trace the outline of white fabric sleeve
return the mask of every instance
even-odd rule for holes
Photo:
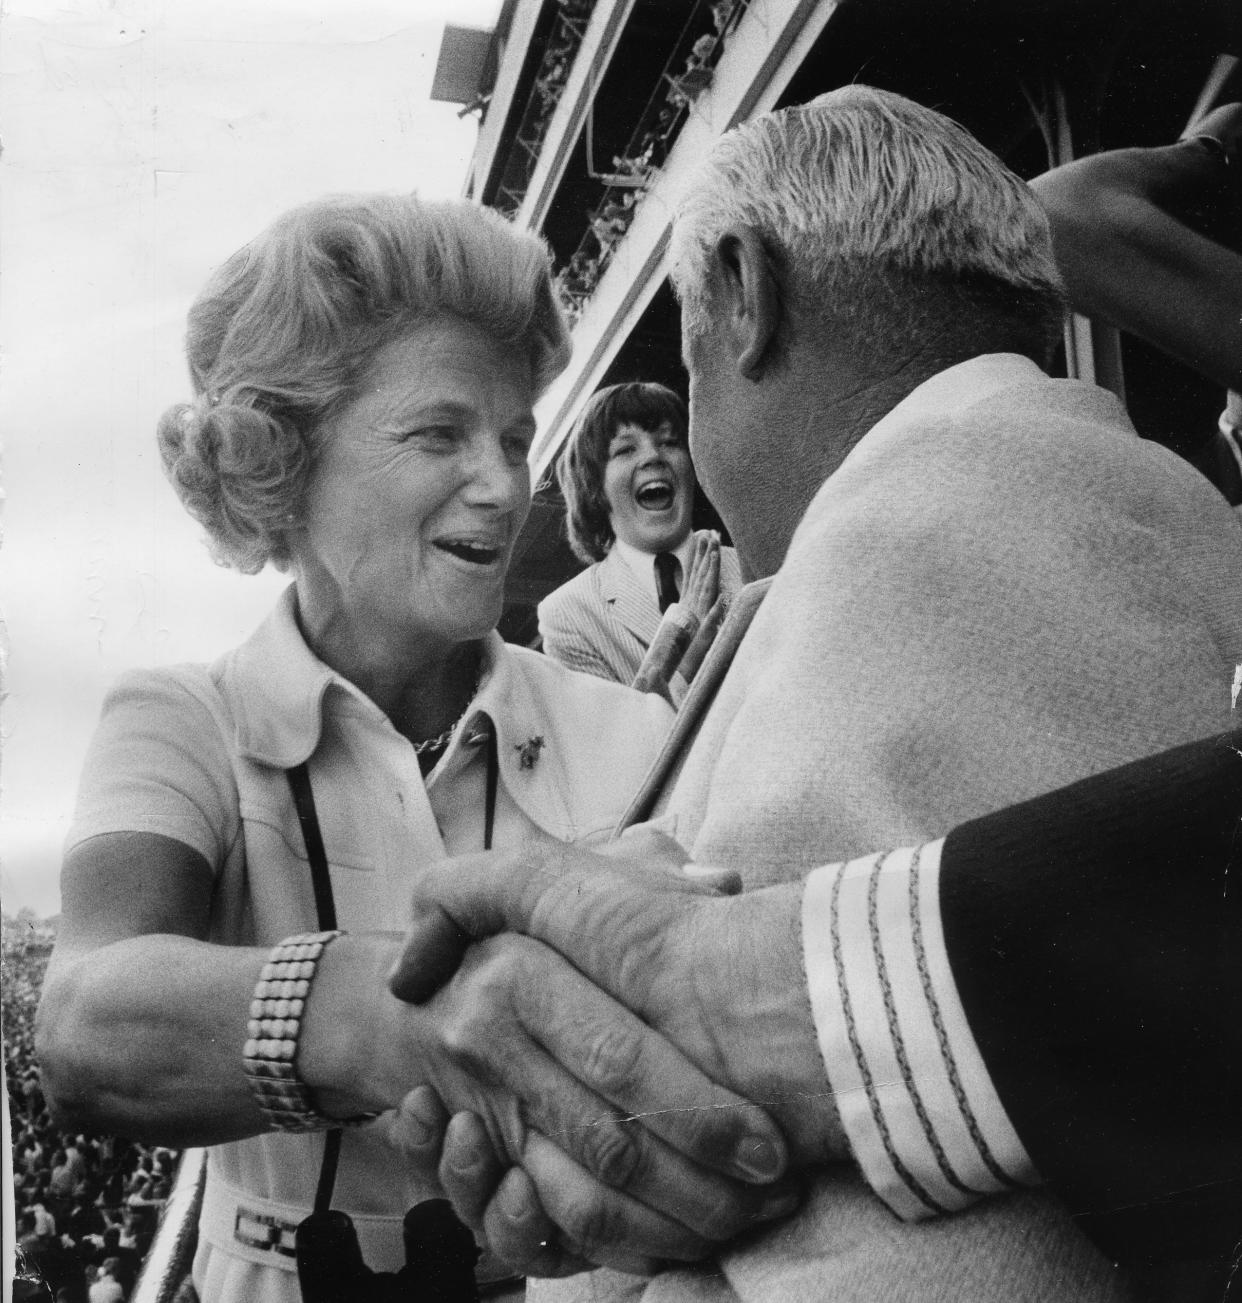
[[[94,836],[123,832],[155,833],[176,839],[201,854],[215,869],[221,865],[240,830],[236,782],[219,723],[188,681],[191,669],[135,671],[123,675],[105,697],[100,723],[88,750],[65,851]]]
[[[803,947],[812,1010],[826,1070],[852,1152],[872,1190],[902,1219],[914,1220],[962,1209],[983,1196],[1037,1183],[1035,1170],[996,1093],[961,1006],[946,953],[939,908],[940,842],[819,868],[807,878],[803,899]]]

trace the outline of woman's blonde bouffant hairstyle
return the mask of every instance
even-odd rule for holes
[[[287,536],[296,523],[318,431],[334,410],[352,397],[375,352],[410,328],[440,313],[454,314],[529,357],[537,393],[541,393],[569,362],[569,340],[550,279],[547,249],[537,237],[517,230],[497,214],[461,201],[425,201],[402,195],[334,196],[293,209],[226,262],[201,293],[190,310],[185,348],[197,401],[174,405],[159,419],[158,442],[166,473],[187,511],[205,527],[215,559],[247,573],[288,563]]]

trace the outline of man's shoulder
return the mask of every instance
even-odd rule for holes
[[[1132,609],[1166,607],[1236,628],[1238,598],[1229,573],[1242,573],[1242,531],[1227,504],[1205,478],[1172,452],[1138,438],[1115,397],[1078,382],[1037,380],[995,392],[987,400],[889,423],[872,443],[869,434],[817,493],[796,533],[777,581],[780,602],[813,600],[818,609],[846,605],[864,595],[870,607],[897,613],[919,610],[927,620],[937,619],[935,602],[954,612],[967,609],[958,599],[970,593],[969,609],[998,623],[1012,623],[1039,603],[1059,603],[1063,612],[1074,606],[1085,618],[1092,603],[1130,601]]]
[[[970,461],[956,465],[957,473],[969,477],[975,469],[982,473],[992,462],[1037,461],[1052,464],[1080,462],[1101,458],[1128,460],[1141,443],[1120,401],[1110,391],[1077,381],[1040,377],[1006,386],[949,410],[927,415],[914,414],[895,422],[886,442],[896,445],[905,442],[927,459],[952,460],[969,451]]]
[[[883,497],[889,511],[913,510],[939,518],[965,511],[1001,518],[1037,519],[1050,505],[1059,513],[1097,510],[1129,514],[1161,509],[1215,512],[1215,492],[1200,474],[1168,450],[1139,438],[1118,399],[1108,391],[1083,382],[1041,377],[1007,386],[946,412],[901,414],[881,424],[858,445],[817,497],[807,517],[838,515],[845,503],[862,509],[871,497]]]

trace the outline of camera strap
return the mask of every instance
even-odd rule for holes
[[[291,791],[309,862],[319,931],[328,931],[337,929],[335,905],[325,847],[319,822],[307,762],[285,770]],[[339,1162],[342,1134],[341,1127],[326,1131],[323,1158],[313,1207],[314,1213],[324,1213],[330,1209]],[[498,750],[494,723],[486,732],[486,779],[484,821],[484,850],[492,850],[492,844],[498,783]]]

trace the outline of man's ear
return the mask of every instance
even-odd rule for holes
[[[781,320],[781,306],[777,280],[759,233],[747,225],[729,228],[718,240],[712,250],[711,278],[715,283],[714,302],[720,313],[718,323],[729,345],[736,369],[745,379],[759,381],[771,359],[771,352]]]

